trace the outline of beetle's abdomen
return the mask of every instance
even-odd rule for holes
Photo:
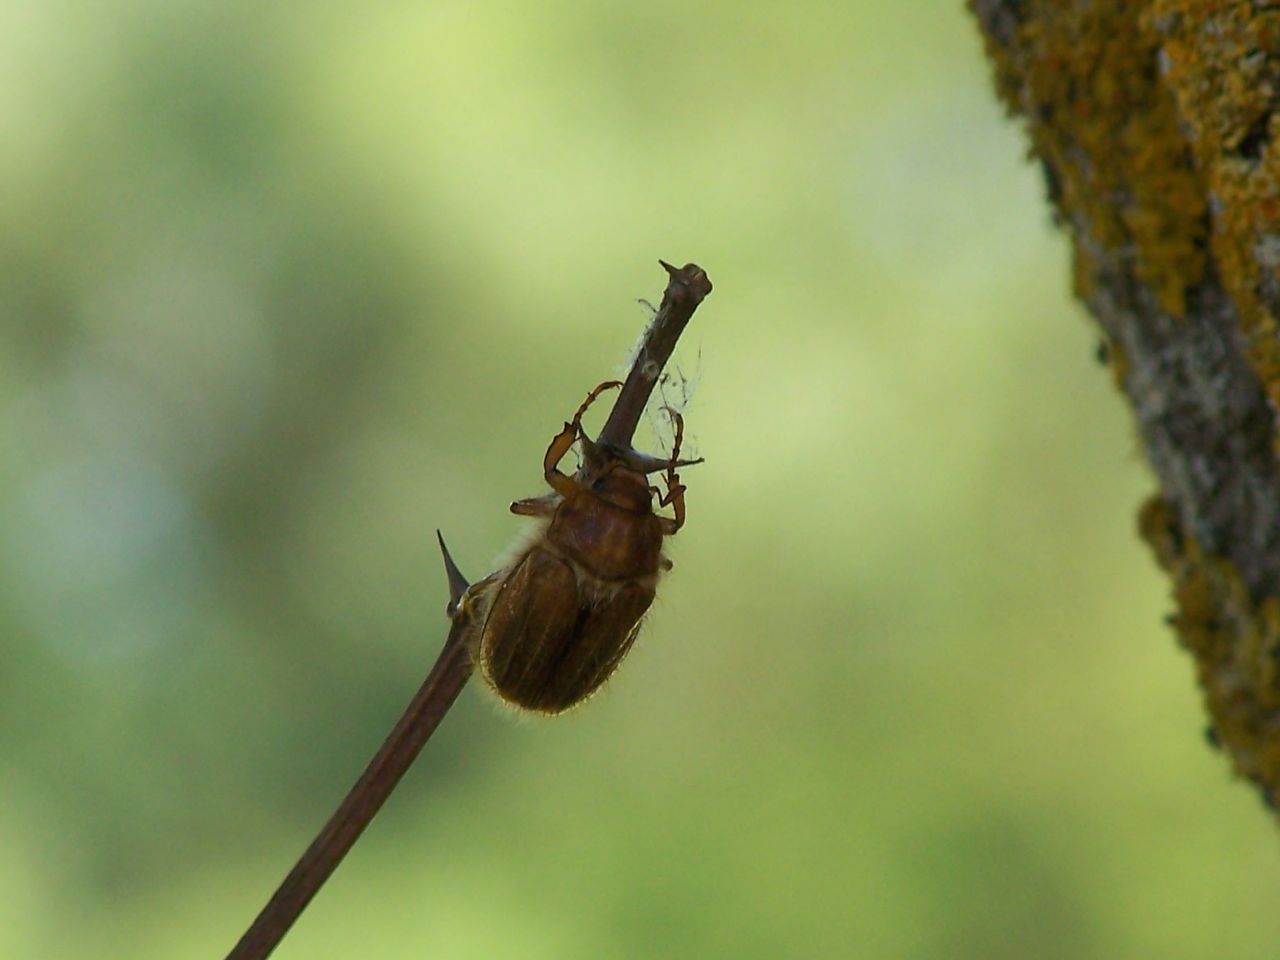
[[[500,696],[522,708],[556,714],[587,698],[612,674],[629,649],[655,593],[651,584],[629,583],[597,593],[591,584],[583,584],[568,561],[536,546],[520,559],[497,586],[480,632],[476,656],[481,675]]]
[[[587,492],[564,502],[559,506],[546,535],[547,539],[601,580],[618,581],[652,577],[658,572],[663,535],[656,517],[651,514],[640,516],[605,502]]]

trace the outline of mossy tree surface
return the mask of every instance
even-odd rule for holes
[[[1174,583],[1176,630],[1195,661],[1216,740],[1274,808],[1280,798],[1280,438],[1280,144],[1275,143],[1280,103],[1280,5],[1252,0],[969,0],[981,26],[1001,99],[1026,125],[1034,158],[1042,165],[1057,218],[1073,241],[1075,290],[1100,325],[1110,369],[1130,404],[1161,490],[1141,509],[1139,528]]]

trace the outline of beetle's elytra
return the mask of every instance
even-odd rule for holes
[[[513,513],[539,518],[545,525],[511,563],[474,587],[479,614],[471,648],[480,674],[501,698],[520,708],[546,714],[561,713],[586,699],[606,681],[629,651],[654,596],[660,572],[671,567],[662,554],[663,537],[675,534],[685,521],[684,491],[675,468],[699,461],[678,460],[683,428],[680,414],[670,411],[676,430],[672,456],[664,461],[629,450],[608,449],[589,440],[581,425],[582,415],[601,392],[621,385],[611,380],[594,389],[549,446],[544,457],[544,476],[553,491],[546,496],[516,501],[510,506]],[[577,441],[581,445],[583,465],[572,478],[559,470],[559,463]],[[649,484],[648,473],[664,472],[666,493]],[[655,513],[654,496],[660,506],[672,506],[672,518]]]

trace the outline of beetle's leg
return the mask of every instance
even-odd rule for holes
[[[666,478],[667,492],[661,501],[662,505],[673,502],[676,497],[686,489],[680,485],[676,468],[680,464],[679,457],[683,439],[683,419],[681,414],[670,406],[665,406],[663,409],[670,415],[674,428],[674,434],[673,447],[666,471]]]
[[[580,488],[578,483],[558,469],[558,464],[572,447],[573,443],[582,435],[581,420],[586,411],[599,395],[605,391],[622,385],[620,381],[605,381],[592,390],[577,410],[570,422],[566,422],[563,429],[552,441],[544,457],[544,476],[548,484],[565,499],[572,497]]]
[[[548,484],[565,499],[569,499],[580,490],[578,483],[558,469],[559,462],[570,450],[578,435],[579,425],[566,422],[563,429],[551,442],[544,457],[544,476]]]
[[[674,518],[659,517],[665,535],[673,535],[683,526],[685,519],[685,509],[684,494],[686,489],[680,482],[676,469],[683,437],[683,420],[681,415],[671,407],[664,407],[670,416],[674,426],[675,434],[672,452],[665,475],[666,491],[658,502],[660,506],[672,505]]]
[[[607,381],[600,384],[591,391],[575,413],[572,422],[574,427],[580,429],[581,418],[592,404],[601,394],[607,390],[622,387],[622,381]]]
[[[670,536],[675,534],[683,525],[685,520],[685,506],[684,495],[686,488],[678,482],[678,477],[672,474],[675,479],[675,485],[669,487],[667,492],[660,501],[661,506],[672,505],[674,517],[670,518],[658,516],[664,535]],[[671,483],[671,477],[667,481]]]

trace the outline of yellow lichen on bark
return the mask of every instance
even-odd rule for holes
[[[1275,806],[1280,790],[1280,600],[1270,596],[1257,605],[1231,562],[1204,552],[1194,537],[1181,529],[1168,505],[1159,496],[1151,498],[1140,511],[1139,530],[1173,580],[1177,612],[1171,619],[1183,645],[1193,657],[1216,739],[1231,756],[1237,772],[1258,784],[1268,802]]]
[[[1057,207],[1075,235],[1075,290],[1086,301],[1097,285],[1098,249],[1132,254],[1135,275],[1155,293],[1162,308],[1176,317],[1185,315],[1187,293],[1203,276],[1209,248],[1224,286],[1239,309],[1250,360],[1274,405],[1280,409],[1280,150],[1266,149],[1279,129],[1273,113],[1280,100],[1280,11],[1243,0],[1153,0],[1149,2],[1032,0],[1013,44],[987,43],[1005,103],[1026,118],[1034,152],[1049,168]]]
[[[1154,0],[1143,19],[1159,41],[1164,79],[1176,98],[1179,118],[1204,174],[1213,211],[1212,251],[1224,286],[1238,309],[1250,359],[1273,404],[1280,408],[1280,348],[1275,311],[1280,308],[1280,296],[1267,304],[1269,284],[1280,292],[1276,269],[1280,268],[1280,151],[1268,149],[1277,128],[1274,112],[1280,92],[1280,11],[1242,0],[1209,3],[1190,0]]]
[[[1026,116],[1034,153],[1048,167],[1055,203],[1075,236],[1075,284],[1078,295],[1087,300],[1096,283],[1096,245],[1111,251],[1124,250],[1135,259],[1135,274],[1155,291],[1164,310],[1180,317],[1185,311],[1187,290],[1199,280],[1205,267],[1206,194],[1179,124],[1174,98],[1159,78],[1156,38],[1143,22],[1142,3],[1102,0],[1087,4],[1033,0],[1012,45],[987,40],[988,53],[996,67],[997,86],[1010,108]]]

